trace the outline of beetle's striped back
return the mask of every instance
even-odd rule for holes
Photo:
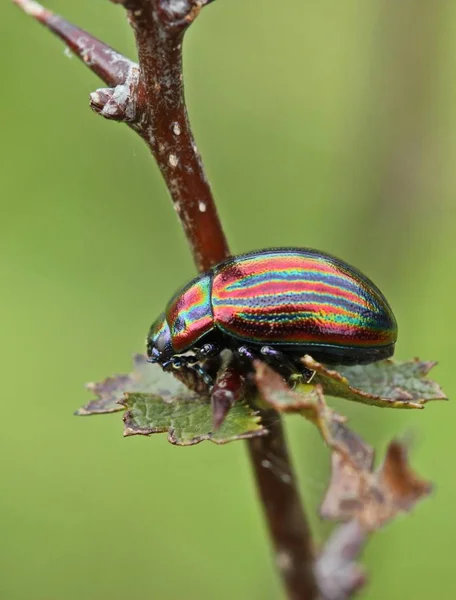
[[[393,314],[385,298],[374,284],[357,270],[333,257],[312,250],[298,249],[272,249],[236,257],[216,267],[212,285],[212,306],[215,325],[231,336],[253,343],[273,343],[287,345],[370,348],[394,344],[397,336],[397,328]]]

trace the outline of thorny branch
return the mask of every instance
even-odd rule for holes
[[[343,420],[325,405],[319,386],[306,398],[288,390],[279,377],[257,365],[257,383],[270,407],[259,412],[270,433],[247,441],[260,497],[275,551],[276,563],[290,600],[347,600],[364,584],[364,574],[355,562],[367,536],[369,521],[363,509],[374,501],[381,507],[383,521],[411,505],[420,497],[429,492],[429,485],[415,476],[405,461],[405,452],[399,444],[391,444],[384,466],[377,472],[372,472],[373,451],[341,424]],[[135,35],[139,60],[139,65],[121,55],[107,45],[31,0],[12,1],[55,33],[109,87],[96,90],[90,100],[92,110],[106,118],[127,123],[148,145],[161,171],[190,245],[197,268],[200,272],[228,257],[229,250],[203,166],[191,132],[184,97],[182,66],[182,45],[185,32],[203,8],[214,0],[110,0],[124,6]],[[300,413],[316,423],[333,452],[332,481],[323,505],[332,518],[345,518],[348,522],[337,530],[317,559],[288,451],[279,411]],[[245,382],[228,361],[222,365],[212,395],[214,429],[220,426],[227,412],[239,396]],[[365,456],[367,464],[357,465],[353,457]],[[346,482],[351,481],[351,489],[346,489]],[[363,493],[367,502],[359,500]]]
[[[203,271],[228,256],[229,251],[210,188],[190,127],[184,97],[182,66],[182,45],[184,33],[197,16],[204,5],[209,4],[211,0],[127,0],[114,2],[124,5],[136,38],[139,60],[139,66],[81,29],[74,26],[32,0],[12,0],[18,5],[60,37],[81,60],[110,87],[97,90],[91,96],[91,108],[108,119],[125,122],[142,137],[151,150],[165,180],[192,251],[198,271]]]

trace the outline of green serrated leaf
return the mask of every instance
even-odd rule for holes
[[[100,383],[87,385],[88,389],[98,396],[78,411],[77,415],[105,414],[127,409],[124,417],[125,427],[124,435],[149,435],[153,433],[169,432],[168,438],[171,443],[178,445],[192,445],[207,439],[219,444],[266,434],[267,430],[261,424],[259,415],[244,403],[238,403],[230,410],[221,427],[216,431],[212,430],[213,417],[208,393],[192,391],[170,373],[163,371],[158,365],[149,363],[144,355],[134,355],[134,368],[131,374],[111,377]]]
[[[305,356],[303,362],[309,369],[314,370],[316,374],[312,382],[321,385],[325,395],[339,397],[361,403],[382,407],[415,409],[423,409],[426,402],[434,400],[443,400],[447,399],[439,385],[435,382],[425,378],[431,369],[437,363],[421,361],[417,359],[401,362],[386,360],[367,365],[347,366],[338,366],[336,370],[330,369],[315,361],[309,356]]]
[[[203,398],[187,391],[185,396],[178,396],[166,401],[154,394],[128,393],[124,396],[123,404],[127,409],[124,418],[125,427],[124,436],[139,435],[149,435],[156,433],[168,432],[168,439],[172,444],[184,446],[193,445],[205,440],[209,440],[218,444],[222,444],[232,441],[267,434],[260,422],[260,418],[256,412],[243,403],[237,403],[230,411],[226,419],[217,431],[212,431],[212,412],[208,398]]]

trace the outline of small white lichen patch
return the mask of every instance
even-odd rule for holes
[[[182,13],[186,13],[188,9],[188,4],[187,0],[170,0],[168,3],[168,10],[171,11]]]
[[[292,558],[288,552],[284,550],[281,550],[277,552],[276,557],[276,563],[278,567],[281,571],[288,571],[293,567],[293,563]]]
[[[147,137],[150,143],[153,144],[154,144],[155,140],[154,129],[155,128],[151,125],[147,127]]]
[[[205,212],[207,208],[205,203],[201,201],[199,203],[199,208],[200,212]]]
[[[276,464],[272,461],[264,458],[261,462],[261,466],[266,469],[270,470],[276,477],[286,484],[291,484],[292,480],[291,475],[281,468],[279,464]]]
[[[175,135],[179,136],[181,134],[181,130],[180,126],[178,122],[174,122],[172,128],[173,131]]]
[[[115,87],[112,97],[114,101],[116,101],[118,105],[122,107],[126,107],[130,99],[130,90],[128,84],[123,84]]]
[[[169,163],[174,169],[178,164],[178,159],[176,155],[172,154],[170,154],[169,157]]]

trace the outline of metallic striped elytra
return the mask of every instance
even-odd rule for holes
[[[369,363],[393,355],[397,334],[397,324],[386,298],[372,282],[355,268],[330,255],[310,249],[279,248],[259,251],[230,258],[193,280],[174,296],[167,306],[165,312],[152,326],[148,338],[148,353],[152,361],[164,365],[194,364],[206,356],[216,354],[226,347],[248,358],[264,355],[273,361],[286,363],[308,353],[320,361],[335,364]],[[190,351],[194,354],[192,359],[177,356]]]

